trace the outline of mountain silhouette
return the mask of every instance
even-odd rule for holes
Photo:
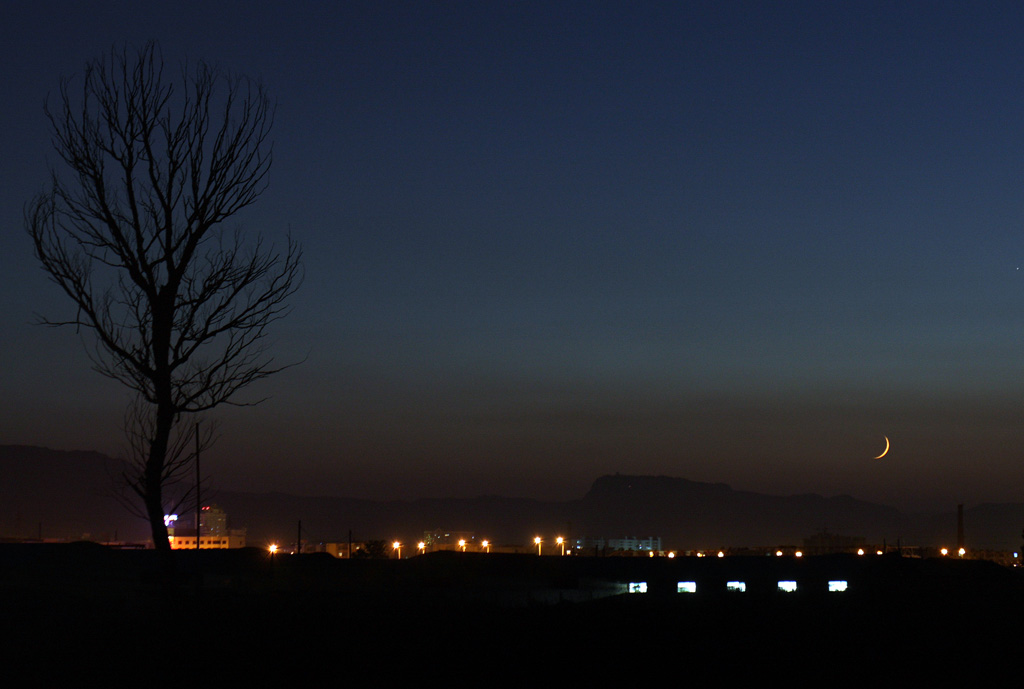
[[[723,483],[703,483],[675,477],[615,474],[597,478],[583,498],[563,501],[544,501],[496,496],[382,501],[348,497],[306,497],[275,493],[257,494],[217,489],[212,499],[226,511],[232,528],[247,528],[249,545],[293,542],[301,519],[304,541],[343,542],[351,535],[355,541],[399,538],[412,543],[428,530],[465,531],[499,544],[530,544],[534,535],[597,538],[660,537],[664,548],[679,550],[800,545],[804,538],[823,531],[876,543],[912,545],[954,545],[956,537],[955,505],[945,513],[907,514],[896,509],[846,496],[825,497],[814,494],[778,496],[735,490]],[[116,460],[96,452],[55,450],[31,446],[0,445],[0,482],[5,494],[0,509],[0,538],[30,538],[114,540],[146,540],[149,528],[113,497],[120,466]],[[1024,520],[1024,503],[978,505],[965,510],[967,545],[973,549],[1017,549]]]

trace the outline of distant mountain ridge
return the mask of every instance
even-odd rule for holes
[[[622,523],[629,523],[634,530],[650,535],[660,535],[681,543],[692,543],[695,548],[719,547],[723,544],[756,546],[800,543],[805,537],[823,530],[850,536],[862,536],[879,543],[887,536],[893,540],[909,528],[908,518],[896,509],[843,496],[828,498],[813,494],[784,497],[734,490],[722,483],[701,483],[673,477],[615,475],[599,477],[582,501],[582,515],[589,530],[604,533],[623,528]]]
[[[496,496],[388,501],[340,497],[303,497],[276,493],[258,494],[219,490],[213,498],[228,514],[232,526],[248,528],[250,545],[293,541],[301,519],[304,539],[329,542],[347,540],[350,531],[354,540],[398,538],[413,543],[427,530],[469,531],[496,543],[527,544],[535,534],[602,538],[661,537],[665,548],[684,549],[800,544],[805,537],[822,531],[905,545],[956,543],[956,513],[913,515],[845,495],[829,497],[813,494],[778,496],[735,490],[723,483],[703,483],[675,477],[614,474],[598,477],[583,498],[565,501],[546,501]],[[0,538],[76,538],[146,540],[148,528],[111,497],[118,462],[97,452],[66,452],[31,446],[0,445]],[[965,510],[967,545],[976,548],[1018,549],[1024,521],[1024,504],[982,505]]]

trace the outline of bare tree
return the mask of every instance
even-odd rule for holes
[[[238,229],[227,231],[222,223],[257,200],[265,188],[272,157],[268,140],[274,109],[262,87],[246,79],[226,76],[202,61],[173,79],[165,79],[163,59],[154,43],[135,51],[125,48],[88,63],[80,86],[62,79],[58,107],[45,109],[52,126],[53,147],[66,169],[52,172],[52,186],[26,206],[26,226],[43,267],[74,303],[75,317],[43,322],[85,329],[95,334],[94,369],[136,391],[138,397],[126,416],[129,447],[139,454],[136,474],[127,476],[129,487],[141,498],[157,549],[168,549],[164,488],[182,472],[184,446],[174,430],[184,414],[202,412],[223,403],[239,404],[234,395],[249,384],[281,370],[265,352],[267,327],[287,312],[286,302],[301,283],[300,248],[290,237],[281,251]]]

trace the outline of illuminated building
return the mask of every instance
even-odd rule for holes
[[[246,547],[246,529],[227,529],[227,514],[216,505],[203,506],[200,511],[200,549],[215,549],[242,548]],[[172,550],[183,549],[196,549],[196,532],[195,528],[180,527],[176,525],[178,520],[177,515],[166,515],[165,522],[168,526],[168,538]]]
[[[246,529],[230,530],[229,534],[217,536],[203,534],[200,538],[200,549],[213,549],[242,548],[246,547]],[[172,549],[196,549],[195,529],[176,528],[174,535],[168,536]]]

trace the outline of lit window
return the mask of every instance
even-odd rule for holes
[[[833,592],[839,592],[847,590],[848,582],[845,580],[833,580],[828,582],[828,591]]]
[[[729,581],[726,585],[727,590],[729,591],[746,592],[746,586],[745,582],[739,581]]]
[[[692,581],[680,581],[677,585],[677,593],[696,593],[696,583]]]
[[[786,592],[795,592],[797,589],[797,581],[790,581],[778,581],[778,590]]]
[[[630,582],[628,585],[628,593],[647,593],[647,582]]]

